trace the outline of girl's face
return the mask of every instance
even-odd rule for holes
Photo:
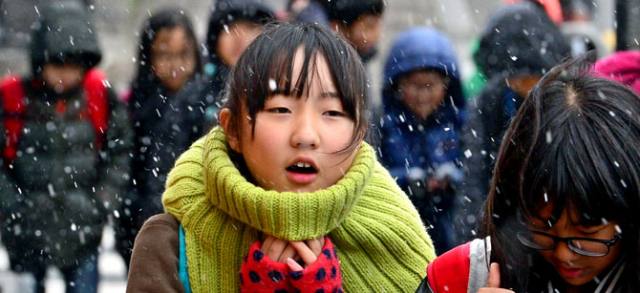
[[[171,92],[177,92],[189,79],[193,75],[196,65],[196,54],[195,45],[188,37],[186,30],[180,26],[173,28],[164,28],[158,31],[152,45],[151,58],[152,71]]]
[[[591,257],[578,254],[569,249],[566,243],[558,242],[556,248],[551,250],[538,250],[542,257],[555,268],[560,277],[570,286],[581,286],[587,284],[610,267],[619,257],[621,250],[621,239],[609,248],[611,249],[607,255],[600,257]],[[586,227],[576,224],[577,215],[573,212],[564,211],[556,223],[550,229],[547,223],[547,219],[549,219],[552,212],[552,205],[547,205],[539,214],[540,219],[536,219],[527,225],[528,229],[545,233],[564,238],[573,237],[589,238],[609,241],[617,234],[616,227],[618,223],[614,221],[603,223],[597,226]]]
[[[59,94],[67,92],[72,89],[78,87],[82,81],[85,71],[82,66],[71,63],[60,64],[52,63],[48,63],[43,66],[43,78],[47,87]]]
[[[375,49],[382,36],[382,15],[375,15],[369,14],[360,17],[348,26],[338,22],[334,22],[332,26],[348,40],[350,44],[352,44],[357,51],[363,53],[367,53]]]
[[[401,78],[399,82],[399,89],[403,102],[414,114],[422,119],[425,119],[438,109],[442,104],[446,94],[447,88],[446,79],[441,73],[433,71],[426,71],[422,70],[410,73],[406,76]]]
[[[240,141],[227,134],[230,147],[235,151],[242,154],[252,175],[259,185],[268,190],[299,192],[312,192],[332,186],[343,177],[353,162],[357,150],[340,152],[349,146],[353,135],[355,122],[347,116],[333,81],[325,57],[319,54],[316,60],[317,64],[315,76],[311,77],[313,73],[309,72],[308,96],[304,95],[300,98],[275,93],[266,100],[264,109],[258,112],[255,118],[255,133],[252,139],[250,119],[244,109],[242,115],[243,119],[240,131]],[[298,80],[304,58],[304,51],[299,49],[294,58],[292,79]],[[227,108],[221,114],[222,126],[227,130],[229,112]]]
[[[248,46],[263,30],[262,25],[243,20],[239,20],[232,23],[226,28],[221,31],[218,38],[216,52],[222,61],[228,66],[232,66],[236,64],[241,55]]]

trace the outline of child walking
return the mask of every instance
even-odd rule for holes
[[[418,292],[635,292],[640,286],[638,257],[640,193],[640,152],[637,147],[640,140],[640,99],[630,89],[619,83],[595,77],[588,72],[596,55],[595,54],[559,65],[546,74],[524,101],[508,130],[499,152],[491,189],[486,205],[483,232],[485,239],[479,239],[458,247],[436,259],[427,269],[427,278]]]
[[[234,66],[241,54],[254,38],[262,32],[265,24],[274,19],[274,13],[268,0],[215,0],[211,11],[205,43],[203,45],[205,56],[207,62],[203,67],[204,72],[186,85],[176,96],[177,104],[170,113],[172,119],[168,120],[165,127],[172,129],[173,144],[179,153],[183,152],[194,142],[208,131],[219,119],[218,115],[222,105],[221,92],[225,87],[230,68]]]
[[[384,116],[380,120],[382,139],[380,145],[381,154],[380,158],[417,208],[424,223],[433,228],[432,239],[437,252],[442,253],[454,247],[456,240],[454,236],[453,220],[456,189],[463,179],[463,172],[460,164],[461,130],[466,117],[465,102],[461,87],[459,67],[452,44],[442,33],[430,28],[414,28],[401,33],[395,42],[385,64],[383,94]]]
[[[2,220],[2,243],[7,247],[11,270],[33,274],[35,282],[31,292],[44,293],[47,268],[52,265],[60,270],[65,280],[66,292],[97,292],[100,278],[98,270],[98,251],[107,217],[118,209],[123,200],[129,180],[129,155],[132,132],[126,109],[108,85],[105,74],[96,67],[102,58],[96,34],[86,7],[76,1],[56,1],[43,10],[33,31],[31,41],[31,76],[10,75],[0,81],[0,123],[2,154],[0,172],[0,216]]]
[[[424,267],[434,256],[433,248],[417,211],[386,170],[377,162],[374,149],[362,141],[366,132],[368,104],[365,70],[354,49],[328,29],[312,24],[281,24],[269,26],[245,51],[231,73],[224,109],[220,113],[220,127],[215,127],[182,155],[169,175],[163,203],[168,214],[154,217],[144,225],[135,243],[128,287],[129,291],[159,291],[230,292],[242,290],[246,292],[343,292],[409,292],[415,290],[424,274]]]
[[[175,138],[170,122],[173,116],[171,112],[177,105],[176,93],[202,69],[197,42],[189,17],[183,12],[177,9],[164,9],[155,13],[144,22],[140,35],[138,72],[131,85],[131,91],[128,99],[134,132],[131,167],[132,171],[132,183],[130,195],[123,205],[116,232],[117,240],[116,244],[128,267],[135,237],[145,220],[151,216],[162,212],[161,198],[167,175],[182,150],[178,151],[174,143]]]

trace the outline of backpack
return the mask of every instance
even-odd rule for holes
[[[16,75],[10,75],[0,81],[0,93],[2,96],[2,105],[4,113],[3,117],[5,140],[5,144],[2,151],[3,158],[8,162],[7,167],[17,156],[17,147],[24,125],[24,114],[26,110],[26,98],[21,78]],[[109,105],[106,76],[101,70],[94,68],[86,73],[82,81],[84,90],[86,94],[87,115],[94,128],[96,135],[95,145],[97,150],[101,150],[107,129],[109,114]],[[66,109],[66,104],[59,104],[57,108],[61,111]]]

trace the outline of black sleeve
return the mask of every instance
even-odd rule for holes
[[[118,209],[122,203],[122,199],[126,195],[130,180],[130,154],[132,146],[133,132],[126,107],[123,103],[119,101],[113,91],[109,90],[109,118],[107,130],[105,137],[105,143],[101,151],[101,155],[103,159],[103,165],[100,170],[100,190],[97,192],[103,202],[104,207],[110,211]]]
[[[431,288],[428,283],[428,277],[425,277],[421,283],[420,284],[416,291],[416,293],[434,293],[434,292]]]

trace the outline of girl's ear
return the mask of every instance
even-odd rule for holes
[[[220,118],[220,124],[224,131],[229,145],[232,150],[238,153],[241,153],[240,144],[237,135],[236,131],[230,127],[231,113],[228,108],[221,109],[219,120]]]

